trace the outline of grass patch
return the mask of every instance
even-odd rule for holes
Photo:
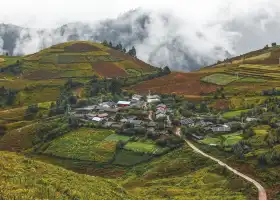
[[[116,147],[116,142],[112,141],[104,141],[105,138],[112,134],[112,131],[108,130],[89,129],[85,128],[82,128],[71,132],[61,137],[54,140],[47,149],[44,153],[47,154],[62,157],[80,160],[94,161],[99,162],[104,162],[109,161],[113,157]]]
[[[9,123],[5,126],[7,126],[7,130],[9,131],[23,127],[28,125],[32,123],[31,121],[19,121],[17,122]]]
[[[0,182],[4,184],[0,184],[1,196],[7,199],[20,199],[24,200],[37,199],[93,199],[97,200],[112,199],[120,200],[125,199],[132,199],[125,191],[125,190],[114,182],[103,178],[79,174],[67,170],[60,167],[29,159],[14,153],[4,152],[0,152],[0,166],[2,166],[1,171]]]
[[[229,135],[224,135],[221,137],[226,137],[226,139],[223,143],[223,145],[227,147],[235,145],[237,143],[243,139],[242,136],[235,134],[231,134]]]
[[[116,142],[121,141],[125,141],[125,142],[129,140],[131,137],[127,136],[120,135],[116,134],[112,134],[105,138],[105,141],[112,141]]]
[[[267,80],[261,78],[247,77],[245,78],[240,79],[237,81],[235,82],[246,83],[263,83],[267,81]]]
[[[204,144],[208,144],[207,145],[213,144],[220,145],[220,139],[219,138],[215,138],[210,137],[206,138],[200,141]]]
[[[270,128],[270,126],[266,125],[262,125],[264,126],[258,126],[253,129],[257,136],[258,135],[263,136],[267,135]]]
[[[124,149],[131,151],[143,153],[157,154],[160,153],[165,150],[165,149],[158,146],[152,142],[148,141],[144,141],[146,142],[128,142],[124,147]]]
[[[245,112],[245,113],[249,111],[251,109],[247,109],[243,110],[239,110],[227,112],[223,114],[223,117],[227,119],[235,117],[240,117],[241,113],[244,112]]]
[[[142,162],[148,161],[153,156],[146,154],[141,154],[131,151],[124,150],[120,150],[117,154],[113,163],[114,165],[129,166],[135,165]]]
[[[219,73],[215,73],[217,74],[212,74],[208,76],[202,78],[201,80],[205,82],[214,84],[219,85],[226,85],[232,82],[237,80],[236,76]]]

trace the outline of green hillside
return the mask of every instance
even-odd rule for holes
[[[73,41],[56,45],[33,54],[21,57],[17,56],[0,56],[0,88],[3,87],[7,90],[17,91],[15,104],[22,105],[56,100],[59,94],[59,87],[61,86],[70,78],[78,85],[82,85],[92,79],[92,77],[96,77],[100,79],[105,78],[122,78],[127,80],[132,79],[138,79],[134,77],[146,77],[152,74],[158,73],[158,69],[138,59],[123,52],[104,45],[99,43],[95,43],[87,41]],[[5,91],[1,89],[0,94]]]
[[[121,200],[126,199],[132,199],[123,188],[116,184],[115,182],[103,179],[103,178],[77,174],[59,167],[37,161],[32,160],[16,154],[7,152],[0,152],[0,166],[1,170],[0,183],[0,199],[22,199],[26,200],[35,199],[85,199],[106,200],[117,199]]]

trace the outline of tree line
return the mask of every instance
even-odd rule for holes
[[[115,47],[110,40],[110,42],[107,42],[107,40],[105,40],[101,43],[105,46],[112,48],[116,50],[118,50],[124,53],[126,53],[131,56],[136,57],[137,53],[136,54],[136,50],[134,46],[132,46],[132,48],[127,51],[127,49],[120,43],[118,43]]]

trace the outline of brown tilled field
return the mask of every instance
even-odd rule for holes
[[[211,84],[207,84],[200,82],[200,78],[206,75],[203,73],[181,73],[175,72],[163,77],[162,77],[144,82],[127,89],[130,89],[143,94],[148,93],[149,89],[151,92],[158,93],[174,93],[182,95],[196,95],[207,94],[216,91],[216,89],[220,87],[219,86]]]
[[[127,73],[125,71],[114,64],[109,62],[97,62],[90,64],[92,65],[92,69],[99,75],[103,77],[111,77],[109,78],[118,77],[123,77],[127,76]]]
[[[85,43],[76,43],[74,44],[73,44],[69,46],[67,46],[64,48],[65,52],[79,53],[84,52],[96,51],[100,51],[102,50],[92,45]]]

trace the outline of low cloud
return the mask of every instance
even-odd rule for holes
[[[190,71],[226,58],[230,56],[242,54],[248,51],[261,48],[270,43],[275,42],[280,42],[278,35],[280,28],[280,22],[277,20],[280,16],[279,12],[280,4],[275,1],[270,0],[266,1],[262,0],[248,0],[247,4],[239,0],[232,2],[227,0],[219,4],[218,9],[214,9],[213,13],[203,8],[197,12],[205,11],[204,15],[200,16],[189,8],[189,13],[183,13],[181,8],[176,14],[174,9],[167,10],[166,8],[155,11],[154,9],[138,9],[127,12],[115,18],[107,19],[84,23],[82,22],[67,24],[61,27],[44,29],[26,28],[17,28],[18,33],[12,38],[3,37],[3,30],[0,34],[0,49],[10,50],[14,54],[29,54],[50,46],[59,43],[71,40],[87,40],[98,41],[109,40],[116,44],[120,42],[127,48],[136,47],[138,57],[158,67],[162,67],[167,65],[176,70]],[[15,48],[7,49],[7,43],[8,39],[11,44],[13,39]],[[6,34],[12,30],[5,28]],[[1,37],[4,43],[1,46]]]

